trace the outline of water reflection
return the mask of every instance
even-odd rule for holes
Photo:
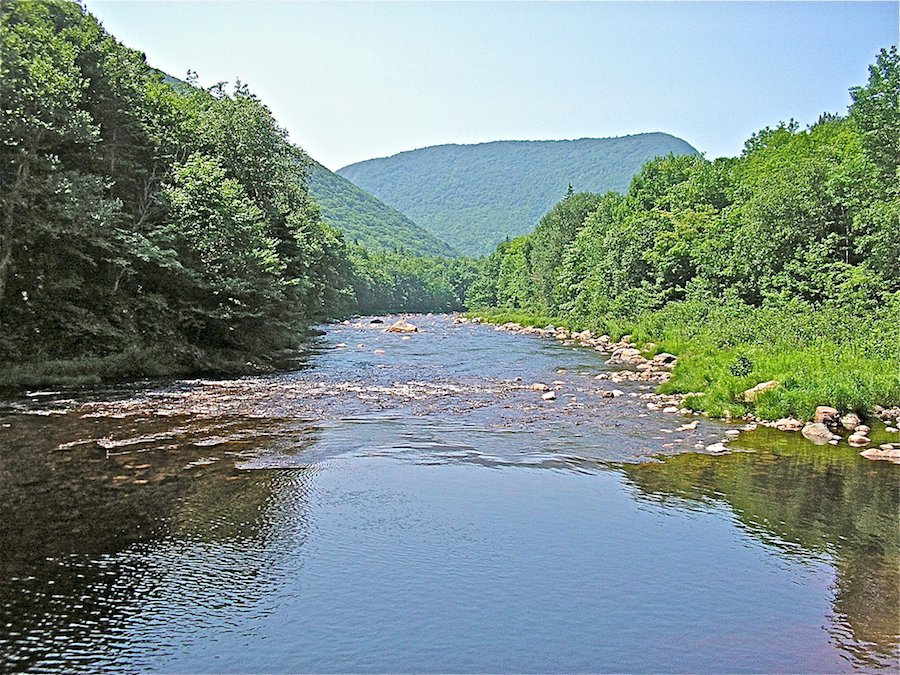
[[[727,503],[751,534],[787,555],[803,558],[818,554],[827,556],[836,571],[833,602],[835,619],[830,628],[834,640],[859,668],[897,668],[900,660],[900,488],[896,467],[864,460],[854,449],[813,446],[797,436],[762,428],[741,441],[755,453],[737,453],[723,457],[688,454],[666,457],[661,464],[623,465],[623,470],[639,491],[639,498],[659,503]]]
[[[290,671],[301,670],[660,670],[714,672],[755,662],[775,626],[789,626],[790,602],[804,603],[796,646],[784,635],[764,670],[897,669],[899,467],[862,460],[853,449],[809,446],[796,437],[762,429],[742,439],[750,452],[717,457],[683,453],[697,441],[721,438],[722,425],[705,419],[691,433],[675,434],[673,417],[647,413],[640,384],[622,383],[625,396],[609,399],[593,376],[605,370],[602,354],[423,316],[424,333],[406,341],[363,324],[331,328],[302,371],[264,377],[147,384],[110,390],[46,393],[11,402],[0,416],[0,670]],[[758,620],[727,647],[716,644],[742,615]],[[560,400],[548,405],[529,387],[531,381],[555,382]],[[753,567],[773,556],[791,560],[774,578]],[[821,613],[835,647],[821,644],[810,626]],[[707,539],[699,561],[689,540],[700,530]],[[714,611],[698,600],[667,596],[673,589],[714,602]],[[746,536],[765,550],[746,553]],[[659,514],[639,513],[640,504],[653,504]],[[770,587],[784,595],[766,606]],[[694,512],[704,514],[702,528],[690,520]],[[731,511],[744,530],[734,534]],[[831,619],[817,608],[831,603]],[[727,587],[740,577],[746,589]]]

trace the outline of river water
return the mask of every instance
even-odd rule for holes
[[[391,335],[368,319],[325,327],[325,335],[294,359],[291,372],[238,379],[140,383],[114,388],[34,393],[3,403],[0,416],[0,671],[150,671],[187,673],[572,672],[894,672],[898,670],[900,465],[866,460],[848,446],[812,446],[800,436],[763,429],[741,434],[728,455],[709,456],[693,446],[722,439],[726,424],[701,418],[697,430],[675,432],[688,418],[647,410],[644,383],[612,384],[594,377],[609,370],[602,353],[432,315],[409,317],[423,332]],[[543,401],[534,381],[556,387],[557,400]],[[615,398],[602,397],[613,385],[625,394]]]

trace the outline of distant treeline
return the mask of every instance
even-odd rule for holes
[[[874,381],[855,381],[860,369],[843,361],[841,393],[827,395],[848,407],[864,408],[878,398],[896,404],[898,396],[898,306],[900,302],[900,77],[897,48],[879,52],[867,85],[851,89],[853,103],[847,116],[824,115],[807,130],[790,121],[752,135],[740,157],[710,161],[698,155],[667,156],[646,163],[625,194],[570,194],[545,216],[533,233],[500,244],[469,291],[469,305],[565,319],[568,324],[608,331],[642,330],[647,340],[671,338],[672,349],[706,340],[714,351],[733,351],[725,360],[694,369],[691,380],[675,378],[670,388],[705,388],[726,380],[722,401],[733,401],[739,388],[767,376],[764,353],[782,353],[789,348],[861,358]],[[739,344],[750,351],[740,367],[728,368]],[[786,405],[781,408],[802,413],[810,402]],[[844,395],[844,389],[856,388],[867,402]],[[788,386],[772,397],[790,395]]]
[[[310,158],[290,142],[265,105],[240,82],[229,92],[223,84],[206,89],[168,78],[148,67],[143,54],[122,46],[75,1],[3,2],[0,32],[0,363],[40,362],[55,359],[119,357],[117,375],[204,367],[229,354],[235,359],[294,345],[311,322],[350,313],[362,305],[368,312],[396,306],[399,298],[423,310],[460,308],[461,300],[434,269],[450,262],[408,263],[400,255],[369,258],[348,248],[339,233],[324,225],[305,184]]]

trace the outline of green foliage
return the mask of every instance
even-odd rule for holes
[[[146,65],[143,55],[122,46],[75,2],[3,2],[0,29],[0,232],[0,361],[77,359],[86,371],[105,363],[113,374],[126,372],[113,363],[122,354],[164,354],[171,369],[211,363],[211,352],[260,352],[294,344],[309,322],[352,308],[349,256],[338,234],[323,224],[304,184],[309,159],[289,141],[266,107],[240,83],[228,94],[222,84],[207,90],[163,76]]]
[[[415,256],[437,256],[452,257],[457,254],[449,245],[418,226],[403,214],[389,207],[348,180],[330,171],[316,162],[312,162],[309,173],[309,189],[321,211],[322,220],[331,227],[342,232],[345,240],[370,250],[403,251]]]
[[[478,262],[466,258],[417,257],[395,252],[385,251],[370,252],[358,247],[353,249],[352,259],[354,270],[352,283],[357,303],[356,311],[363,314],[374,314],[404,312],[445,312],[462,310],[465,306],[467,290],[478,272]]]
[[[758,400],[757,411],[809,417],[816,406],[827,402],[843,410],[868,411],[876,404],[896,405],[900,388],[897,303],[900,296],[900,183],[897,179],[898,62],[896,49],[882,51],[870,72],[870,85],[853,89],[854,102],[848,117],[824,116],[806,131],[791,122],[753,134],[740,158],[709,161],[697,155],[659,157],[646,163],[633,179],[627,195],[591,196],[589,211],[576,228],[559,225],[572,196],[557,205],[534,233],[499,245],[471,286],[470,307],[556,316],[556,323],[616,334],[630,333],[682,357],[673,379],[662,390],[706,393],[691,404],[713,412],[745,413],[751,406],[742,400],[743,391],[762,381],[777,379],[783,386]]]
[[[374,159],[344,167],[337,172],[390,206],[407,215],[422,227],[467,255],[485,255],[501,241],[530,232],[541,217],[574,185],[573,191],[605,192],[614,191],[624,192],[633,176],[647,160],[670,153],[696,155],[696,150],[684,141],[665,134],[653,133],[618,138],[583,139],[572,141],[503,141],[474,145],[443,145],[406,152],[388,158]]]

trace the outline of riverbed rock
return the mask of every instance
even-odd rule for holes
[[[891,426],[887,426],[885,429],[886,432],[890,434],[895,434],[899,432],[900,432],[900,429]]]
[[[723,454],[729,452],[727,446],[723,443],[715,443],[706,447],[707,452],[714,454]]]
[[[884,450],[880,448],[872,448],[860,452],[860,455],[871,460],[885,460],[900,464],[900,449],[896,448],[892,448],[889,450]]]
[[[530,388],[533,390],[540,391],[547,391],[551,388],[549,386],[543,383],[533,383]]]
[[[763,393],[777,389],[780,385],[779,381],[772,380],[770,381],[760,383],[749,389],[743,392],[743,400],[748,403],[755,403]]]
[[[678,358],[671,354],[663,352],[653,356],[652,363],[658,366],[669,366],[674,365]]]
[[[853,430],[857,433],[866,435],[871,431],[870,427],[867,425],[860,424],[855,426]]]
[[[386,332],[395,333],[407,333],[418,332],[418,327],[403,320],[399,320],[384,331]]]
[[[840,417],[840,422],[844,429],[849,431],[853,431],[861,424],[861,420],[857,414],[853,413],[849,413],[845,415]]]
[[[784,431],[798,431],[802,429],[804,425],[802,422],[793,418],[781,418],[775,422],[774,426],[779,430]]]
[[[814,443],[821,445],[826,444],[834,436],[825,424],[821,422],[815,422],[813,423],[808,423],[802,428],[801,432],[803,436]]]
[[[848,437],[848,443],[853,446],[860,447],[867,444],[871,442],[869,438],[865,434],[855,433]]]
[[[695,420],[691,422],[684,424],[676,428],[676,432],[681,432],[689,430],[696,430],[699,424],[699,420]]]
[[[542,399],[546,401],[555,400],[557,397],[555,391],[548,391],[542,394]]]
[[[839,412],[835,408],[828,406],[818,406],[816,409],[813,420],[814,423],[820,423],[824,424],[828,427],[837,427],[840,423]]]
[[[725,436],[732,439],[736,438],[741,434],[740,430],[734,429],[730,429],[725,431]]]

